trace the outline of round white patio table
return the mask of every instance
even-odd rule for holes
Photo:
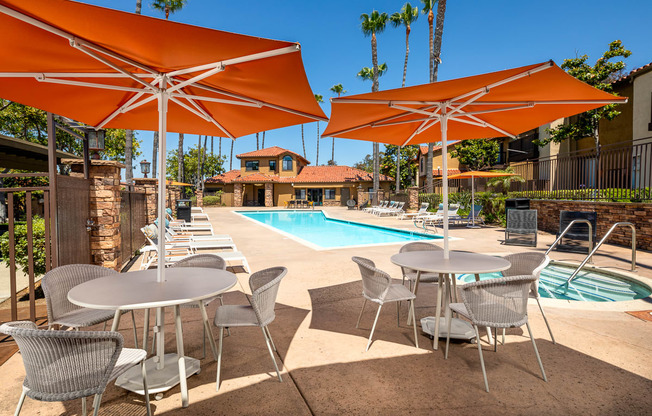
[[[111,331],[117,331],[121,312],[125,310],[157,308],[155,331],[157,335],[157,355],[146,360],[149,393],[158,393],[166,391],[180,383],[182,406],[187,407],[189,402],[186,378],[200,371],[199,360],[184,356],[183,340],[179,305],[194,302],[198,303],[214,357],[217,361],[217,348],[213,337],[210,323],[202,300],[216,296],[233,287],[237,282],[236,275],[227,271],[210,268],[187,268],[180,267],[165,269],[166,282],[157,282],[157,270],[153,269],[124,273],[117,277],[113,276],[95,279],[74,287],[68,294],[69,301],[83,307],[97,309],[116,310]],[[177,353],[164,354],[164,315],[163,308],[167,306],[174,306]],[[142,377],[139,368],[134,368],[117,379],[116,385],[143,395]],[[149,326],[149,313],[145,313],[145,335]],[[148,338],[144,336],[144,350]]]
[[[449,251],[449,259],[444,259],[444,251],[414,251],[396,254],[391,257],[392,263],[404,267],[417,270],[417,276],[414,288],[415,294],[417,290],[421,272],[439,273],[436,310],[433,349],[438,349],[438,341],[440,336],[446,336],[448,331],[445,320],[441,315],[442,297],[442,287],[444,280],[448,291],[450,291],[451,284],[449,276],[459,274],[474,274],[477,281],[480,273],[489,273],[502,271],[508,269],[511,265],[510,261],[497,257],[474,253],[454,251]],[[451,325],[451,337],[469,339],[469,334],[473,333],[473,329],[467,322],[460,319],[453,319]],[[449,302],[445,299],[444,309],[448,313],[447,306]],[[453,290],[455,290],[455,283],[453,277]]]

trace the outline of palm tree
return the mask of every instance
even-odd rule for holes
[[[262,133],[262,137],[261,148],[264,149],[265,147],[265,133],[267,132],[263,131]]]
[[[406,50],[402,83],[402,87],[405,87],[409,50],[409,37],[411,30],[411,24],[417,20],[418,16],[418,8],[412,6],[408,1],[402,8],[400,12],[393,13],[390,18],[391,24],[396,28],[404,25],[406,29]]]
[[[360,78],[364,81],[368,80],[372,81],[373,79],[373,69],[368,67],[363,67],[357,74],[356,76]],[[386,63],[385,63],[378,65],[378,73],[379,77],[384,75],[388,68]]]
[[[434,37],[433,32],[434,14],[433,10],[435,3],[439,0],[421,0],[423,4],[422,13],[427,14],[428,16],[429,32],[429,65],[430,81],[431,83],[436,81],[434,73]],[[433,193],[433,155],[434,143],[428,143],[428,149],[426,163],[426,193]]]
[[[500,188],[501,192],[505,195],[509,192],[510,186],[512,182],[517,182],[522,183],[526,181],[521,175],[517,175],[510,176],[498,177],[490,179],[487,183],[488,186],[496,188]],[[497,172],[510,173],[515,174],[513,167],[507,167],[507,169],[495,171]]]
[[[170,14],[178,11],[182,9],[186,4],[188,0],[154,0],[152,4],[152,8],[158,11],[164,12],[166,20],[168,20]]]
[[[256,134],[256,138],[257,150],[261,149],[260,148],[259,135],[258,131]]]
[[[230,169],[228,170],[232,170],[233,169],[232,166],[233,155],[234,141],[235,140],[231,139],[231,143],[230,160]]]
[[[372,59],[373,69],[373,75],[372,92],[378,91],[379,87],[378,81],[379,75],[379,71],[377,59],[377,43],[376,34],[384,31],[389,17],[388,17],[387,13],[380,13],[375,10],[369,15],[365,13],[360,16],[362,33],[366,36],[371,36]],[[374,141],[373,148],[374,167],[373,178],[373,189],[376,194],[379,188],[379,144]]]
[[[181,182],[185,182],[184,173],[184,151],[183,149],[184,135],[183,133],[179,133],[178,144],[178,148],[177,152],[178,158],[178,171],[177,180]]]
[[[159,132],[155,131],[153,135],[153,148],[152,169],[152,178],[156,178],[157,176],[157,163],[159,139]]]
[[[317,122],[317,150],[315,166],[318,166],[319,150],[319,119]],[[323,96],[319,94],[315,94],[314,96],[316,100],[319,104],[323,103]]]
[[[304,126],[305,125],[301,124],[301,136],[302,140],[303,152],[304,158],[308,159],[307,158],[305,145],[304,134]]]
[[[341,83],[339,84],[333,85],[330,90],[334,93],[336,93],[339,98],[341,96],[341,94],[346,93]],[[335,139],[333,136],[332,141],[332,156],[331,160],[334,164],[335,161],[334,156],[334,143]]]
[[[444,21],[446,6],[446,0],[438,0],[437,16],[436,21],[433,53],[434,57],[433,62],[434,82],[436,82],[438,77],[438,65],[442,62],[441,57],[441,49],[443,33]]]

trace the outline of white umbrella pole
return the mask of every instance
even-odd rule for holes
[[[443,221],[444,239],[444,259],[449,259],[449,248],[448,233],[449,229],[448,218],[448,190],[447,159],[447,116],[445,112],[446,110],[444,105],[442,108],[442,115],[440,119],[441,129],[442,151],[442,168],[443,172],[442,181],[443,205],[444,211]]]
[[[161,82],[161,90],[158,94],[159,130],[159,169],[158,192],[158,257],[157,282],[165,282],[165,259],[166,255],[165,250],[165,226],[166,214],[165,210],[166,196],[166,153],[166,137],[167,119],[168,95],[165,89],[165,78]]]
[[[472,208],[471,206],[472,214],[472,226],[475,227],[475,218],[474,205],[475,207],[474,200],[474,177],[473,174],[471,178],[472,180]]]

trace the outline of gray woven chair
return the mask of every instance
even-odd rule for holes
[[[41,280],[41,286],[45,295],[48,319],[48,327],[52,328],[53,324],[75,329],[96,325],[103,322],[106,330],[106,322],[114,317],[115,311],[84,308],[71,303],[67,297],[68,293],[73,287],[94,279],[111,276],[121,278],[120,274],[113,270],[95,265],[83,264],[71,264],[57,267],[46,273]],[[135,346],[138,346],[135,317],[131,310]]]
[[[22,393],[14,415],[19,415],[26,396],[39,401],[64,401],[82,398],[82,412],[86,416],[86,397],[94,395],[94,415],[98,414],[102,396],[109,382],[116,378],[135,365],[141,364],[143,383],[147,414],[151,415],[144,361],[147,355],[145,350],[123,348],[123,336],[117,332],[99,331],[82,331],[39,330],[33,322],[23,321],[3,324],[0,328],[0,332],[13,337],[17,344],[21,353],[26,373]]]
[[[414,318],[414,300],[416,296],[402,284],[392,284],[392,280],[390,276],[383,271],[376,268],[374,262],[368,259],[360,257],[352,257],[352,259],[359,267],[362,279],[364,301],[356,326],[358,328],[367,300],[380,304],[372,327],[367,346],[365,351],[368,351],[371,344],[373,335],[383,304],[391,302],[397,302],[397,324],[400,322],[399,307],[399,301],[410,301],[410,313],[412,318]],[[414,332],[415,345],[418,349],[418,339],[416,325],[416,319],[412,319]]]
[[[450,329],[452,313],[456,313],[470,319],[474,327],[486,391],[489,393],[489,389],[480,340],[478,326],[493,328],[505,328],[520,327],[526,324],[544,381],[547,381],[545,373],[527,317],[527,307],[528,295],[532,284],[536,281],[536,277],[532,275],[519,275],[468,283],[461,288],[461,295],[464,303],[453,303],[449,305],[450,312],[446,314],[447,325]],[[447,360],[450,339],[450,332],[447,336],[445,357]]]
[[[431,243],[418,241],[405,244],[400,248],[399,253],[418,251],[440,251],[444,249]],[[411,292],[412,290],[412,284],[416,283],[417,271],[406,267],[401,267],[403,278],[403,285],[406,279],[409,281],[409,286]],[[437,283],[439,279],[439,274],[433,273],[422,272],[419,279],[420,283]],[[416,296],[416,290],[414,292]]]
[[[209,268],[221,270],[226,270],[226,262],[222,258],[215,254],[196,254],[172,264],[170,267],[190,267]],[[222,294],[214,297],[202,300],[204,306],[207,306],[217,298],[222,306],[223,302]],[[203,354],[202,359],[205,358],[206,352],[206,328],[203,327],[204,330],[203,335]],[[198,309],[199,307],[198,303],[194,302],[181,305],[181,308],[194,308]],[[229,331],[227,327],[227,332]]]
[[[283,267],[273,267],[253,273],[248,280],[252,294],[250,300],[250,305],[225,305],[218,308],[215,317],[214,323],[219,329],[219,341],[216,383],[216,390],[219,391],[220,383],[221,363],[223,339],[223,328],[228,327],[260,327],[262,331],[279,380],[283,381],[272,350],[276,351],[268,326],[275,318],[275,304],[281,279],[287,274],[287,269]]]
[[[544,268],[548,266],[550,259],[545,253],[531,252],[526,252],[524,253],[518,253],[505,256],[503,257],[511,263],[510,268],[502,272],[503,276],[525,275],[529,274],[533,275],[536,279],[532,284],[529,294],[529,297],[536,300],[543,317],[545,323],[550,334],[553,344],[556,343],[548,321],[540,302],[540,296],[538,291],[540,274]],[[504,334],[503,341],[504,343]]]
[[[537,243],[538,230],[537,225],[537,210],[527,210],[509,209],[506,213],[506,223],[504,244],[531,245],[536,247]],[[527,240],[527,236],[532,235],[532,240]],[[519,236],[516,238],[513,236],[515,235]]]

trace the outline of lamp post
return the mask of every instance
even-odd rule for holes
[[[89,150],[92,151],[91,159],[100,159],[99,152],[104,150],[105,146],[105,129],[94,130],[96,129],[87,129],[85,133],[88,143]]]
[[[151,163],[146,161],[147,160],[140,161],[141,173],[144,174],[144,178],[147,178],[147,175],[150,171],[150,167]]]

